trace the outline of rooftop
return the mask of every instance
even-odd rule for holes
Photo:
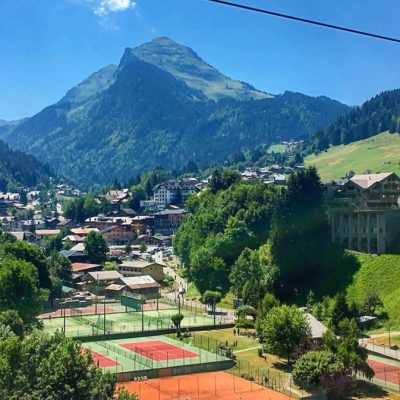
[[[388,177],[394,173],[378,173],[376,174],[367,174],[355,175],[349,180],[352,182],[365,189],[366,189],[374,185],[375,183],[380,182]]]

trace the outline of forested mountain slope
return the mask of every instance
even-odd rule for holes
[[[340,115],[350,110],[347,106],[325,97],[312,97],[289,92],[272,97],[257,91],[246,84],[240,84],[226,77],[202,61],[194,52],[167,39],[161,38],[134,50],[127,49],[118,67],[111,65],[95,73],[75,88],[71,89],[62,100],[19,124],[5,135],[5,140],[12,146],[28,152],[49,163],[57,172],[74,179],[77,183],[89,184],[110,182],[116,177],[123,180],[142,171],[161,166],[169,170],[181,168],[189,160],[193,160],[201,167],[213,162],[222,162],[227,156],[260,144],[270,144],[289,139],[304,139],[317,130],[325,128]],[[222,82],[227,82],[224,90],[220,90]],[[211,100],[216,96],[220,101]],[[236,90],[226,90],[232,86]]]

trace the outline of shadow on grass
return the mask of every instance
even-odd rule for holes
[[[352,396],[356,397],[357,399],[368,398],[373,398],[380,399],[385,398],[383,397],[389,393],[384,389],[371,383],[364,381],[357,381],[356,386],[352,391]]]
[[[293,365],[289,364],[285,362],[277,361],[276,361],[272,363],[272,367],[283,372],[287,373],[291,373],[293,369]]]

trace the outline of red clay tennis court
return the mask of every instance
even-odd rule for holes
[[[368,364],[372,367],[375,373],[375,378],[381,380],[389,382],[400,386],[400,367],[396,366],[371,360],[368,360]]]
[[[92,353],[93,360],[96,365],[101,368],[117,366],[120,365],[120,364],[106,356],[103,355],[95,351],[91,350],[91,355]]]
[[[180,359],[189,358],[199,357],[199,354],[195,353],[173,345],[162,341],[147,341],[143,342],[135,342],[119,344],[126,349],[140,354],[143,356],[151,359],[157,361]]]
[[[208,400],[287,400],[295,398],[277,392],[236,376],[231,375],[225,372],[214,372],[210,373],[205,373],[172,377],[125,383],[120,385],[126,388],[130,393],[138,393],[140,400],[197,400],[201,399]]]

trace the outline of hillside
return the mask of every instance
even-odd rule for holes
[[[371,137],[381,132],[388,131],[391,133],[400,132],[400,89],[383,92],[367,101],[359,107],[355,107],[348,113],[340,117],[324,131],[318,131],[310,140],[306,148],[309,153],[326,150],[331,146],[344,145]]]
[[[12,185],[15,187],[21,186],[28,187],[33,187],[40,183],[47,183],[52,172],[49,166],[39,161],[34,157],[20,151],[12,151],[7,144],[0,140],[0,191],[5,192]]]
[[[400,151],[400,135],[396,133],[392,134],[385,132],[369,138],[346,145],[341,145],[332,147],[328,150],[317,155],[311,155],[305,158],[305,165],[315,165],[323,181],[327,181],[345,176],[348,172],[353,171],[356,173],[363,173],[367,171],[378,172],[395,172],[400,174],[400,161],[399,157]]]
[[[361,266],[354,276],[353,281],[347,289],[347,295],[349,302],[353,301],[357,303],[361,303],[365,297],[366,293],[377,293],[383,302],[385,310],[388,314],[391,323],[392,329],[396,327],[400,329],[400,316],[399,312],[400,304],[400,289],[399,285],[400,277],[400,255],[385,254],[377,256],[369,254],[353,253],[358,260]]]
[[[46,108],[34,116],[22,122],[3,137],[12,146],[29,152],[47,162],[59,173],[81,184],[108,183],[117,177],[122,180],[160,165],[169,170],[179,169],[191,159],[201,168],[213,162],[223,162],[227,156],[263,144],[267,145],[290,139],[306,138],[318,129],[326,127],[339,116],[347,112],[350,108],[338,102],[324,97],[310,97],[303,94],[288,92],[270,98],[244,84],[230,82],[227,86],[235,85],[234,96],[220,91],[221,83],[228,79],[200,59],[193,51],[162,37],[136,49],[126,49],[118,67],[112,65],[102,69],[68,92],[61,101]],[[213,101],[211,93],[218,93],[219,102]],[[242,101],[235,98],[248,98]]]

